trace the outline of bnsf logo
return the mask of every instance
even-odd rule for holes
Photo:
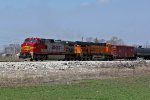
[[[52,48],[52,50],[60,50],[61,48],[61,46],[55,45],[53,45]]]

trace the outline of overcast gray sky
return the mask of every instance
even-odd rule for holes
[[[100,38],[109,39],[113,36],[117,36],[123,39],[126,43],[131,44],[143,44],[150,43],[150,34],[149,36],[150,30],[150,0],[0,0],[0,46],[12,43],[20,43],[27,37],[35,37],[50,38],[68,40],[81,40],[82,35],[84,38],[89,37],[96,37]]]

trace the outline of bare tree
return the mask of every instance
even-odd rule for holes
[[[115,45],[124,45],[124,41],[123,40],[119,38],[114,36],[114,38],[113,36],[110,40],[106,41],[108,42]]]
[[[95,43],[99,43],[99,39],[97,37],[92,41]]]
[[[103,43],[107,41],[104,39],[99,39],[99,43]]]
[[[105,39],[101,39],[97,38],[97,37],[93,39],[94,38],[90,37],[86,38],[86,41],[89,42],[99,43],[103,43],[107,42],[115,45],[124,45],[125,44],[123,40],[122,39],[115,36],[113,36],[110,40],[106,41]]]
[[[93,42],[93,38],[91,37],[87,37],[86,40],[88,42]]]

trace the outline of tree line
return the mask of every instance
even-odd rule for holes
[[[112,37],[112,38],[108,40],[102,39],[100,39],[96,37],[97,38],[87,37],[86,40],[88,42],[101,43],[106,43],[104,42],[110,43],[116,45],[125,45],[124,41],[122,41],[124,40],[115,36]]]

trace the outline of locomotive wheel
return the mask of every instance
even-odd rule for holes
[[[30,60],[31,61],[33,61],[32,57]]]
[[[43,61],[43,58],[40,58],[40,61]]]
[[[33,60],[38,61],[38,59],[36,58]]]

